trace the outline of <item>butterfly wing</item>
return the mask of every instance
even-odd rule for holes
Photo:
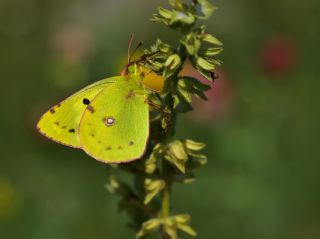
[[[123,78],[102,91],[96,96],[85,111],[80,124],[80,142],[83,150],[91,156],[102,162],[109,163],[114,163],[129,162],[142,156],[145,150],[149,133],[149,114],[148,105],[145,101],[145,93],[138,81],[132,76],[127,78]]]
[[[80,148],[78,129],[82,115],[88,104],[98,93],[112,83],[116,81],[118,77],[112,77],[94,83],[90,85],[79,91],[53,107],[44,114],[38,122],[37,127],[40,133],[56,142],[72,147],[76,148]]]

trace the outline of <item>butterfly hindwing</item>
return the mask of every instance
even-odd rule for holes
[[[149,114],[148,105],[145,101],[145,93],[136,76],[130,77],[123,77],[113,84],[101,91],[91,102],[84,113],[79,127],[80,142],[82,149],[90,155],[100,161],[107,163],[116,163],[132,161],[142,156],[145,150],[149,133]]]
[[[94,83],[79,91],[66,99],[60,103],[53,107],[42,116],[37,125],[39,132],[45,136],[59,143],[76,148],[80,148],[80,146],[78,130],[81,118],[86,108],[92,99],[101,91],[117,80],[118,77],[114,77],[112,78],[108,78]]]

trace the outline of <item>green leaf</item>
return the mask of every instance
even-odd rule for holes
[[[202,83],[198,80],[196,78],[184,76],[185,77],[180,78],[178,82],[178,91],[183,95],[184,95],[188,94],[189,96],[193,95],[199,97],[204,100],[207,100],[207,96],[203,93],[211,88],[207,85]],[[191,100],[187,102],[191,102]]]
[[[203,149],[206,145],[204,143],[198,142],[188,139],[186,141],[185,139],[185,144],[187,149],[189,150],[198,151]]]
[[[180,80],[178,84],[178,92],[183,98],[187,103],[191,103],[192,101],[192,92],[189,91],[191,90],[187,88],[185,84],[186,83]]]
[[[168,149],[165,156],[166,159],[173,164],[183,173],[185,173],[185,163],[187,162],[188,158],[188,156],[184,147],[183,143],[180,141],[176,140],[169,144]]]
[[[147,178],[149,179],[145,179],[144,188],[145,186],[146,193],[147,193],[145,197],[144,202],[145,205],[149,204],[154,197],[165,187],[165,182],[164,180],[156,179],[158,180],[151,179]]]
[[[211,81],[213,81],[212,72],[213,71],[207,71],[203,69],[198,66],[196,66],[197,71],[204,77],[208,80]]]
[[[179,68],[179,66],[181,62],[181,60],[179,56],[180,55],[174,54],[170,56],[169,56],[164,65],[171,71],[174,71],[178,66]]]
[[[191,236],[195,236],[193,237],[197,236],[197,234],[195,230],[191,227],[188,225],[183,224],[179,224],[177,225],[178,229],[190,235]]]
[[[178,215],[174,217],[178,229],[192,236],[196,236],[197,234],[193,228],[192,228],[188,225],[190,221],[190,216],[186,214],[181,214],[183,215]]]
[[[202,35],[201,38],[203,41],[216,45],[221,46],[223,45],[222,42],[217,39],[217,38],[210,34],[206,33]]]
[[[192,32],[193,33],[188,34],[185,38],[186,39],[181,40],[180,42],[186,47],[188,54],[192,56],[197,54],[198,50],[199,50],[201,45],[201,41],[198,39],[196,34]]]
[[[169,237],[171,239],[178,239],[177,230],[176,232],[176,227],[172,226],[168,225],[170,224],[165,224],[164,229],[164,230]]]
[[[123,182],[119,181],[113,176],[112,175],[109,179],[109,180],[105,187],[106,187],[108,191],[112,193],[116,193],[120,195],[125,197],[131,194],[132,194],[132,190],[130,186],[127,184]]]
[[[157,166],[156,161],[157,163],[157,157],[153,154],[151,154],[149,158],[149,159],[146,160],[145,165],[145,172],[150,175],[154,173],[156,170]]]
[[[174,25],[172,24],[181,22],[179,23],[189,24],[193,24],[195,20],[195,17],[189,12],[185,12],[173,10],[172,12],[172,16],[170,21],[170,25]]]
[[[143,237],[149,234],[154,231],[158,230],[162,223],[162,220],[157,218],[155,218],[147,221],[142,224],[142,228],[140,230],[136,235],[136,238],[138,239]]]
[[[201,57],[198,57],[196,63],[197,63],[197,67],[198,66],[204,70],[208,71],[212,71],[215,70],[215,65],[213,64]]]
[[[186,161],[184,161],[170,155],[165,155],[165,159],[166,159],[171,163],[176,166],[177,169],[184,174],[185,172],[186,174],[186,170],[185,167]]]
[[[159,15],[163,17],[163,18],[170,19],[171,19],[172,15],[172,11],[166,9],[161,7],[158,8]]]
[[[163,53],[167,53],[169,54],[173,52],[173,49],[170,45],[163,42],[159,39],[157,39],[156,46],[156,51],[159,51]]]
[[[209,48],[205,50],[204,55],[209,56],[207,57],[214,56],[215,56],[219,54],[223,51],[223,48],[219,47],[215,47],[217,48]]]
[[[169,4],[176,10],[181,10],[179,11],[185,10],[187,6],[184,4],[182,0],[169,0]]]
[[[197,5],[196,6],[196,10],[197,14],[196,16],[201,19],[205,19],[209,18],[212,14],[217,8],[212,5],[208,0],[197,0],[195,1],[199,4]]]
[[[111,176],[109,179],[109,181],[105,186],[107,190],[111,193],[115,193],[120,186],[118,182],[115,178],[116,177]]]
[[[186,214],[180,214],[182,215],[178,215],[174,216],[174,218],[175,222],[183,224],[189,223],[190,221],[190,215]]]
[[[188,159],[188,156],[185,150],[183,143],[180,141],[173,141],[175,142],[171,143],[169,150],[169,153],[175,157],[181,160],[185,160],[184,161]]]

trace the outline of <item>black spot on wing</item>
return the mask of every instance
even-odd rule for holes
[[[55,112],[54,108],[52,108],[49,110],[51,114],[54,114]]]
[[[112,149],[110,146],[104,149],[106,150],[107,151],[108,151]]]
[[[90,104],[90,100],[86,98],[83,99],[83,104],[85,105],[89,105]]]
[[[75,133],[75,129],[69,129],[68,132],[73,133]]]

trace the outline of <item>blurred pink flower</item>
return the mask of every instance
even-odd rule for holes
[[[227,77],[225,72],[220,68],[216,69],[215,75],[219,78],[211,82],[209,81],[203,76],[192,66],[190,62],[187,62],[184,67],[180,74],[195,77],[200,81],[205,84],[210,85],[211,89],[205,93],[208,99],[207,102],[197,98],[194,98],[193,103],[194,110],[189,114],[192,119],[204,122],[210,122],[213,120],[219,120],[224,118],[228,115],[231,110],[232,103],[233,99],[233,90],[230,82]]]
[[[292,70],[296,66],[298,57],[297,48],[296,42],[292,39],[282,36],[275,36],[265,42],[261,50],[260,55],[261,60],[262,68],[266,73],[271,74],[279,74],[286,73]]]

